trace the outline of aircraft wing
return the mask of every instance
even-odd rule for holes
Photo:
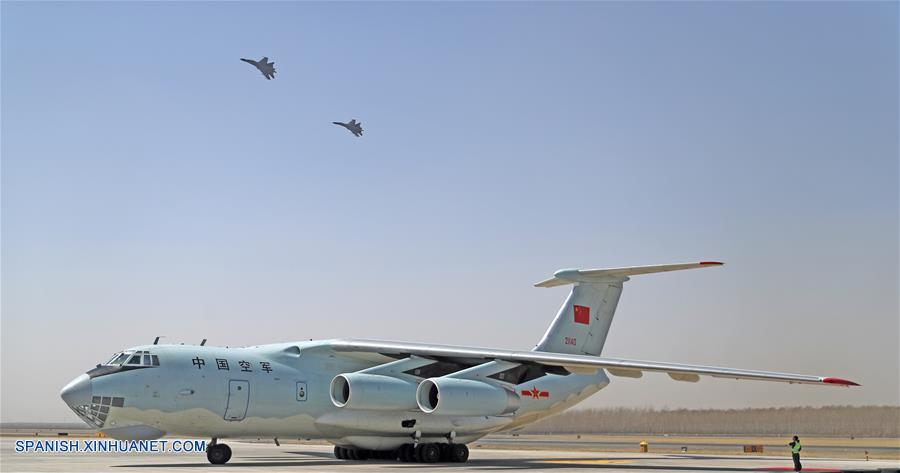
[[[523,364],[542,365],[552,372],[561,368],[570,373],[581,374],[592,374],[598,369],[606,369],[611,375],[638,378],[645,371],[666,373],[676,381],[697,382],[700,376],[805,384],[839,386],[860,386],[854,382],[840,378],[707,366],[648,361],[531,351],[515,351],[444,345],[439,345],[355,339],[343,339],[330,342],[329,347],[336,352],[357,353],[375,353],[394,358],[414,356],[442,361],[450,361],[474,366],[491,361],[499,360]]]

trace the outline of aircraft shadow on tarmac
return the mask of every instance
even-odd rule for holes
[[[644,457],[569,457],[550,460],[538,458],[520,459],[513,458],[495,459],[470,459],[466,464],[448,463],[422,464],[380,460],[354,461],[336,460],[331,453],[318,452],[290,451],[285,453],[307,457],[306,459],[286,460],[284,456],[255,456],[230,462],[226,467],[232,469],[270,467],[274,468],[287,467],[328,467],[377,465],[381,468],[413,469],[426,467],[430,469],[505,470],[521,470],[538,469],[542,470],[563,469],[603,469],[668,471],[751,472],[784,471],[785,468],[771,467],[732,467],[717,465],[699,465],[693,464],[689,466],[632,464],[621,463],[631,461],[639,462],[649,460]],[[120,465],[113,467],[162,469],[165,468],[208,468],[212,466],[205,462],[198,461],[189,463],[175,463],[165,464],[155,463]],[[698,461],[725,461],[734,459],[725,457],[673,456],[663,458],[668,461],[679,459]],[[808,471],[841,471],[811,469]],[[606,465],[602,461],[612,462]]]

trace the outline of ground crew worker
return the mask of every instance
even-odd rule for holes
[[[800,460],[800,452],[802,449],[799,439],[797,435],[793,436],[793,441],[788,444],[791,448],[792,457],[794,465],[794,471],[799,472],[803,469]]]

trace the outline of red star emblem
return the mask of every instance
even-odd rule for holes
[[[540,396],[541,392],[535,387],[533,387],[531,391],[530,390],[532,398],[537,398]]]

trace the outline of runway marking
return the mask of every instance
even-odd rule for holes
[[[573,459],[570,460],[564,459],[558,460],[547,460],[539,461],[539,463],[556,464],[588,465],[611,464],[627,464],[632,462],[629,460],[597,459],[583,459],[585,460]]]

